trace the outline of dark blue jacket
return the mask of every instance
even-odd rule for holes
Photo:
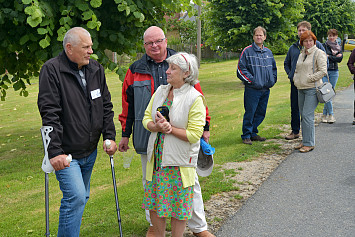
[[[294,74],[296,67],[297,61],[302,47],[299,43],[299,41],[298,41],[292,45],[289,49],[286,57],[284,63],[284,68],[287,74],[290,81],[293,81]],[[324,51],[326,51],[325,50],[322,44],[318,41],[316,41],[316,46],[320,49]]]
[[[262,49],[255,44],[255,41],[253,44],[245,48],[242,52],[238,63],[237,74],[238,78],[243,81],[244,85],[251,88],[260,90],[261,89],[267,89],[272,87],[276,83],[277,79],[277,69],[275,60],[272,53],[268,48],[264,47]]]

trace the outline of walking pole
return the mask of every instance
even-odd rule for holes
[[[48,173],[45,172],[45,206],[46,222],[46,231],[45,236],[50,236],[49,227],[49,197],[48,182],[49,184],[48,179]]]
[[[42,164],[42,169],[45,173],[45,209],[46,227],[46,231],[45,236],[50,236],[49,225],[49,186],[48,188],[49,181],[48,174],[54,170],[49,161],[47,149],[51,139],[48,134],[53,130],[53,126],[42,126],[40,130],[41,132],[43,144],[44,152],[44,156]]]
[[[45,173],[45,206],[46,226],[46,231],[45,236],[50,236],[49,225],[49,179],[48,174],[54,172],[54,168],[52,166],[49,161],[47,149],[51,139],[49,136],[49,132],[53,131],[53,127],[51,126],[42,126],[40,129],[42,137],[43,144],[44,150],[44,157],[42,163],[42,169]],[[71,155],[68,155],[66,159],[70,163],[72,159]]]
[[[111,169],[113,182],[114,190],[115,197],[116,207],[118,222],[119,226],[120,236],[121,237],[123,236],[122,231],[121,221],[120,212],[119,204],[118,199],[117,188],[115,174],[114,166],[113,155],[110,155],[110,157]],[[111,147],[111,141],[109,140],[105,140],[105,144],[108,149]]]

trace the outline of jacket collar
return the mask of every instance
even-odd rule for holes
[[[79,65],[75,63],[70,60],[67,56],[64,50],[58,55],[60,63],[59,66],[61,72],[72,73],[70,74],[75,74],[79,71],[78,66]],[[92,59],[90,59],[89,64],[82,67],[85,68],[89,73],[93,73],[96,72],[99,68],[98,66],[94,65]]]
[[[300,40],[299,40],[295,43],[293,44],[301,51],[302,50],[302,46],[300,44]]]
[[[167,48],[167,56],[163,61],[163,62],[168,58],[173,55],[176,54],[176,51],[172,50],[174,49]],[[152,58],[145,53],[143,57],[145,57],[145,61],[149,61],[147,60],[155,62]]]
[[[173,89],[173,92],[174,96],[176,95],[180,95],[185,93],[191,86],[190,84],[186,83],[184,83],[181,87],[177,89]],[[168,85],[163,85],[159,86],[162,87],[163,91],[163,97],[165,98],[167,97],[170,90],[171,90],[172,86],[171,84],[166,84]]]
[[[186,83],[184,83],[180,88],[176,89],[173,90],[174,95],[176,95],[184,93],[190,86],[190,84]]]
[[[265,51],[265,47],[263,44],[263,48],[261,48],[257,45],[256,44],[254,41],[252,44],[253,49],[258,52],[262,52]]]
[[[309,54],[311,54],[316,51],[317,48],[315,44],[314,46],[311,47],[308,51]],[[302,51],[304,54],[306,50],[304,47]]]

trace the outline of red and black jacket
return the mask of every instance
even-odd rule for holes
[[[150,69],[148,65],[149,56],[145,53],[142,58],[133,63],[128,70],[125,77],[122,88],[122,112],[119,116],[119,121],[121,122],[122,130],[122,137],[130,137],[133,127],[133,144],[135,149],[138,154],[146,154],[147,150],[147,145],[150,132],[143,127],[142,122],[145,110],[154,92],[154,80]],[[209,131],[210,117],[208,114],[208,109],[206,106],[206,124],[204,128],[205,131]],[[168,57],[176,53],[174,50],[168,48]],[[203,94],[199,83],[194,86],[199,92]],[[164,63],[168,63],[165,60]]]

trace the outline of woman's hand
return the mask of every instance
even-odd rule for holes
[[[172,129],[172,127],[170,123],[168,122],[167,121],[164,117],[159,111],[157,111],[155,117],[155,125],[158,131],[158,132],[167,133],[171,133]]]

